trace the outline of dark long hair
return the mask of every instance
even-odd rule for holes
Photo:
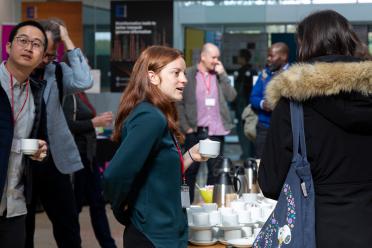
[[[145,100],[151,103],[162,111],[166,117],[168,123],[168,127],[181,143],[183,140],[183,136],[179,129],[178,121],[178,117],[175,104],[155,85],[151,83],[148,77],[148,71],[152,71],[158,74],[166,65],[182,56],[182,54],[179,50],[163,46],[152,46],[149,47],[141,53],[134,66],[127,86],[121,97],[112,137],[114,141],[119,142],[121,138],[121,132],[123,123],[132,110],[141,102]]]
[[[361,45],[361,42],[353,30],[351,25],[346,18],[335,11],[331,10],[326,10],[312,13],[300,22],[297,28],[298,56],[298,61],[306,61],[312,58],[327,55],[345,55],[354,56],[357,48]]]

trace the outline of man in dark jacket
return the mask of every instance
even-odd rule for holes
[[[8,43],[6,45],[6,50],[9,55],[8,60],[0,65],[0,172],[0,247],[9,247],[24,248],[25,239],[26,199],[25,174],[28,168],[26,167],[27,159],[31,159],[41,161],[46,157],[47,146],[45,141],[39,140],[39,150],[31,156],[24,157],[21,148],[21,140],[27,138],[37,138],[38,136],[42,110],[42,95],[44,88],[44,84],[29,78],[29,76],[34,69],[41,61],[47,46],[47,40],[45,32],[37,22],[31,21],[26,21],[18,24],[11,32]]]
[[[247,49],[241,49],[237,58],[237,63],[241,66],[238,70],[234,71],[235,81],[234,86],[237,92],[237,96],[234,103],[235,105],[235,115],[238,121],[236,127],[240,145],[242,150],[242,153],[240,157],[243,160],[249,157],[253,156],[253,143],[245,136],[244,132],[244,128],[243,121],[241,117],[244,109],[249,103],[249,98],[252,90],[253,84],[253,76],[258,74],[257,73],[250,63],[251,57],[251,52]]]

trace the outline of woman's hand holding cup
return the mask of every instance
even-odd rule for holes
[[[199,151],[199,143],[198,143],[193,146],[193,147],[189,149],[189,156],[190,154],[192,160],[198,162],[203,162],[208,160],[210,158],[202,156]]]

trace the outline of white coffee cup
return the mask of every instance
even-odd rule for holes
[[[224,233],[224,239],[227,241],[233,239],[237,239],[242,237],[242,234],[241,229],[237,229],[233,230],[225,230]]]
[[[220,228],[216,226],[213,226],[212,229],[212,238],[219,238],[221,235],[222,230],[220,230]]]
[[[212,211],[210,212],[209,213],[209,222],[212,226],[215,225],[220,225],[221,223],[221,215],[219,211]]]
[[[231,214],[233,213],[233,209],[229,207],[222,207],[217,210],[222,214],[220,215],[227,214]]]
[[[247,204],[243,201],[241,201],[235,200],[237,201],[232,201],[230,204],[230,206],[233,210],[238,211],[246,210],[245,209],[245,205]]]
[[[251,220],[251,212],[247,210],[239,210],[238,212],[237,210],[239,223],[244,224],[246,224],[250,222]]]
[[[196,226],[209,226],[209,214],[205,212],[200,212],[198,213],[193,213],[192,216],[193,220],[193,224]]]
[[[186,209],[187,215],[188,225],[193,225],[193,223],[192,210],[189,208]]]
[[[227,227],[228,226],[237,226],[239,224],[238,219],[238,214],[234,213],[230,214],[222,214],[222,225]]]
[[[242,196],[243,200],[248,203],[253,203],[257,201],[258,194],[256,193],[243,193]]]
[[[262,217],[261,209],[260,208],[256,206],[253,206],[249,208],[248,211],[250,211],[251,215],[251,217],[252,221],[256,221],[261,219]]]
[[[39,147],[38,139],[21,139],[21,152],[24,154],[28,155],[32,155],[36,153],[38,151]]]
[[[205,230],[195,230],[193,233],[193,237],[195,241],[211,241],[213,236],[212,235],[212,229],[207,229]]]
[[[250,226],[244,226],[241,228],[242,232],[242,236],[245,237],[251,237],[252,235],[253,228]]]
[[[260,227],[255,227],[253,230],[253,234],[255,238],[259,233],[261,230],[261,228]]]
[[[219,141],[215,141],[208,139],[204,139],[206,140],[200,140],[199,143],[199,152],[202,156],[206,157],[215,158],[219,155],[220,149],[220,143]]]
[[[272,206],[261,206],[261,215],[263,220],[267,220],[271,214],[273,210],[274,209],[270,207]]]
[[[207,212],[217,211],[218,205],[215,203],[204,203],[203,202],[202,207],[206,213]]]

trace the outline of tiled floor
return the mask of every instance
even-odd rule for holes
[[[52,226],[48,218],[45,213],[38,213],[36,219],[35,244],[35,248],[56,248],[57,246],[54,239],[52,231]],[[84,207],[82,212],[80,215],[80,223],[82,243],[82,248],[98,248],[100,247],[96,239],[90,222],[89,211],[89,207]],[[123,247],[122,237],[123,231],[123,226],[116,221],[108,204],[106,210],[108,217],[109,221],[112,235],[118,247]]]

